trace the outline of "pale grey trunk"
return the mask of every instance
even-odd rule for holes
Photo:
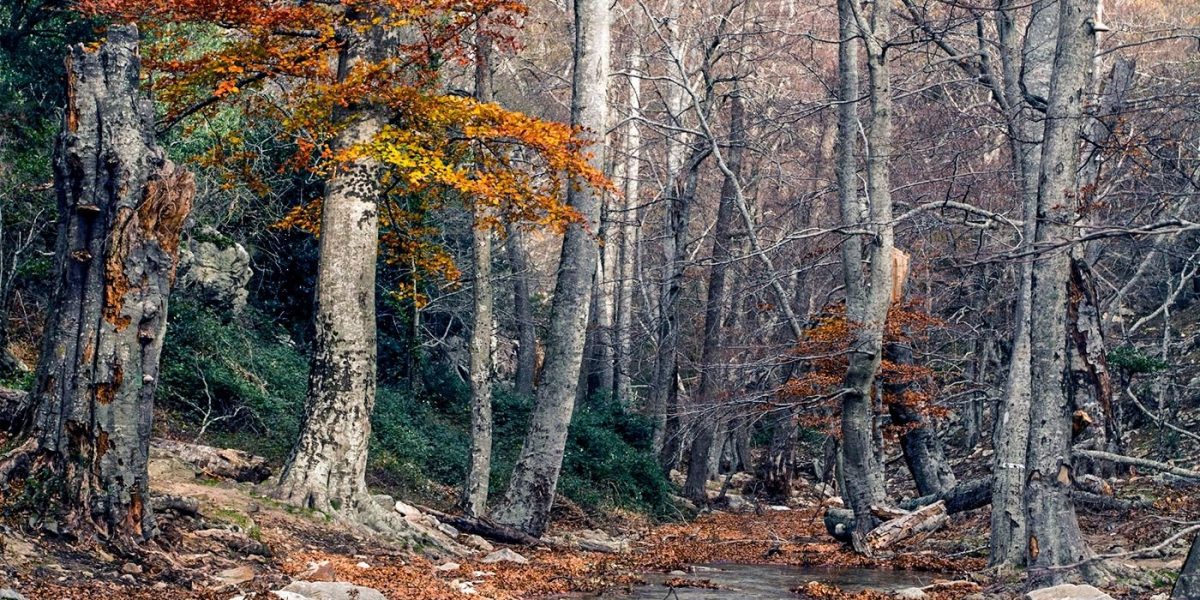
[[[491,280],[492,262],[492,230],[483,220],[484,208],[475,206],[472,226],[473,250],[473,320],[469,348],[469,374],[471,389],[471,442],[462,508],[468,516],[477,517],[486,514],[490,478],[492,447],[492,400],[491,379],[492,365],[491,346],[493,335],[493,301]],[[490,44],[486,37],[480,36],[475,45],[476,55],[475,80],[476,98],[482,102],[492,102]]]
[[[525,234],[516,225],[509,225],[506,229],[506,243],[507,255],[512,274],[512,288],[514,303],[514,317],[517,334],[517,348],[515,382],[515,389],[518,394],[528,397],[533,395],[537,364],[537,347],[536,326],[530,294],[531,268],[525,247]]]
[[[737,215],[736,195],[746,140],[746,136],[743,101],[739,89],[735,88],[730,97],[730,127],[729,148],[724,158],[728,170],[723,183],[714,234],[705,310],[699,387],[697,391],[697,405],[703,412],[697,415],[696,436],[691,445],[684,496],[701,506],[707,503],[706,484],[710,476],[710,457],[716,433],[721,425],[719,406],[721,384],[725,379],[721,349],[723,325],[729,300],[729,285],[727,274],[734,258],[735,222]]]
[[[171,163],[155,141],[153,104],[140,92],[139,34],[135,26],[112,26],[100,48],[71,47],[67,60],[67,99],[62,130],[57,139],[53,164],[58,205],[58,235],[55,268],[57,286],[30,401],[35,408],[30,433],[38,448],[31,481],[39,480],[58,497],[48,511],[62,510],[59,532],[85,539],[96,537],[123,548],[150,538],[156,530],[149,500],[147,463],[160,356],[167,323],[168,295],[175,275],[180,235],[196,189],[191,174]]]
[[[684,212],[690,207],[683,197],[687,192],[682,192],[684,161],[687,142],[680,132],[668,131],[666,135],[666,177],[664,223],[662,238],[663,269],[658,306],[658,342],[647,412],[656,421],[652,445],[666,471],[671,468],[678,456],[678,428],[670,425],[677,412],[671,408],[677,397],[677,357],[676,302],[681,276],[677,273],[686,231],[680,231],[679,222],[687,223]],[[671,56],[682,57],[679,21],[683,10],[683,0],[667,0],[665,22],[667,51]],[[685,81],[675,82],[668,81],[665,101],[668,123],[675,127],[681,126],[685,103]]]
[[[1026,463],[1027,559],[1033,580],[1059,580],[1065,573],[1038,569],[1077,563],[1089,557],[1076,519],[1071,493],[1074,478],[1071,463],[1071,409],[1066,387],[1066,363],[1069,256],[1063,249],[1048,250],[1035,261],[1033,270],[1031,331],[1039,332],[1031,348],[1031,424]],[[1079,145],[1085,95],[1089,89],[1096,39],[1091,20],[1096,10],[1096,0],[1060,0],[1059,36],[1050,88],[1039,183],[1036,244],[1043,249],[1070,241],[1074,236],[1074,223],[1077,217]]]
[[[569,227],[564,237],[548,335],[546,357],[529,429],[503,501],[492,512],[496,521],[539,537],[547,529],[574,406],[583,354],[588,313],[599,250],[592,233],[598,222],[600,193],[583,185],[569,188],[568,202],[587,222]],[[607,93],[609,69],[609,3],[604,0],[575,0],[575,43],[572,106],[572,123],[591,132],[594,143],[592,165],[599,170],[604,164],[604,131],[607,124]]]
[[[866,46],[870,87],[871,117],[867,133],[867,166],[868,222],[846,222],[845,226],[866,228],[872,235],[868,249],[868,270],[860,305],[847,304],[847,316],[859,325],[848,356],[849,363],[842,392],[842,435],[846,488],[844,493],[856,515],[855,531],[852,537],[856,551],[869,552],[862,538],[877,522],[869,507],[885,501],[882,466],[878,460],[873,434],[872,390],[881,360],[884,328],[892,297],[892,265],[894,248],[889,163],[892,150],[890,77],[886,59],[886,41],[889,35],[890,0],[876,1],[869,27],[851,0],[843,0],[839,4],[843,31],[849,32],[853,26],[843,20],[853,18]],[[848,290],[852,281],[861,277],[861,261],[851,258],[843,266]],[[838,70],[846,76],[853,70],[852,53],[841,51]],[[843,45],[854,44],[854,39],[843,33]],[[839,126],[839,136],[854,135]]]
[[[378,229],[377,205],[380,195],[380,163],[369,156],[338,164],[326,183],[321,219],[320,248],[316,288],[313,347],[304,420],[299,437],[281,473],[278,495],[286,501],[325,512],[353,514],[373,503],[367,491],[365,476],[376,384],[376,351],[375,286]],[[373,141],[385,123],[382,113],[373,107],[351,106],[335,116],[342,126],[334,142],[336,149],[347,149]],[[346,77],[352,68],[375,58],[381,51],[375,32],[362,33],[348,25],[337,65],[339,79]],[[366,16],[353,16],[351,21],[361,21]]]
[[[1030,331],[1033,260],[1027,258],[1020,265],[1017,300],[1013,314],[1014,334],[1006,382],[994,424],[994,474],[989,563],[1012,569],[1025,563],[1026,531],[1024,500],[1026,452],[1029,434],[1031,337]],[[1047,94],[1057,31],[1058,16],[1051,0],[1035,1],[1020,51],[1015,24],[1017,0],[1006,0],[997,11],[997,28],[1000,34],[1000,48],[1003,71],[1003,88],[996,91],[996,96],[1004,99],[1008,131],[1023,207],[1023,248],[1031,248],[1036,234],[1037,191],[1041,157],[1042,121],[1037,118],[1024,92]]]
[[[639,230],[638,223],[639,186],[642,147],[640,125],[637,120],[640,116],[641,77],[642,59],[640,54],[634,50],[629,59],[629,103],[630,117],[623,142],[624,171],[622,217],[620,229],[620,262],[617,289],[617,310],[615,338],[615,396],[623,402],[633,404],[631,369],[634,312],[634,279]]]

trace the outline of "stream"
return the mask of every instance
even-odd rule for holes
[[[648,584],[634,588],[629,595],[622,590],[614,590],[592,598],[639,600],[775,600],[791,600],[797,597],[789,590],[813,581],[835,585],[846,591],[873,590],[887,592],[912,587],[920,587],[931,584],[938,575],[934,573],[853,568],[800,567],[772,565],[718,564],[706,567],[714,570],[698,570],[681,578],[691,580],[708,580],[718,585],[720,589],[678,588],[671,590],[661,584],[675,576],[661,573],[648,573],[643,576]]]

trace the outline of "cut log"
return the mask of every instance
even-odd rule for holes
[[[158,459],[178,459],[192,466],[199,472],[207,476],[244,482],[260,483],[270,477],[272,472],[265,458],[234,449],[226,449],[165,439],[153,439],[151,445],[151,457]]]
[[[1155,470],[1188,479],[1200,480],[1200,471],[1191,470],[1152,460],[1121,455],[1099,451],[1076,448],[1072,451],[1074,455],[1096,460],[1108,461],[1113,463],[1134,466]]]
[[[935,531],[943,526],[948,522],[949,518],[945,502],[939,501],[923,507],[918,510],[907,515],[885,522],[868,533],[865,540],[868,547],[873,551],[879,551],[890,547],[901,541],[918,535]]]

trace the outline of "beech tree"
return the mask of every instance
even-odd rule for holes
[[[15,476],[38,485],[25,485],[42,527],[81,539],[97,539],[127,550],[156,533],[150,502],[147,466],[160,355],[167,322],[168,299],[175,272],[181,232],[195,193],[193,175],[169,161],[155,139],[153,106],[140,90],[139,30],[132,26],[113,26],[100,47],[72,46],[67,61],[67,104],[55,149],[54,182],[59,211],[55,269],[58,285],[30,398],[33,412],[26,421],[26,441],[0,460],[0,477],[7,487]]]
[[[564,235],[546,343],[546,357],[536,395],[536,401],[529,428],[503,500],[491,513],[497,521],[539,537],[548,526],[567,439],[567,431],[574,409],[582,364],[586,327],[598,257],[598,247],[593,232],[598,223],[602,189],[585,186],[572,186],[568,191],[568,204],[582,216],[584,222],[571,224]],[[608,123],[608,94],[610,31],[609,4],[604,0],[576,0],[571,113],[572,123],[588,131],[595,144],[591,160],[596,171],[602,170],[605,148],[604,136]]]

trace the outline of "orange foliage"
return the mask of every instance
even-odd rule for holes
[[[165,123],[185,123],[194,115],[209,115],[235,101],[249,120],[279,123],[283,144],[295,150],[280,169],[329,174],[347,160],[370,156],[385,166],[381,245],[388,264],[405,265],[430,277],[454,282],[458,275],[448,253],[439,247],[425,217],[452,200],[476,212],[480,226],[493,227],[510,222],[561,228],[580,219],[561,199],[567,184],[614,190],[603,174],[588,163],[587,143],[581,131],[443,91],[441,72],[446,65],[468,66],[472,59],[472,37],[484,36],[501,48],[516,46],[513,34],[527,8],[517,0],[344,0],[335,3],[249,2],[242,0],[77,0],[76,7],[84,13],[139,22],[147,40],[144,50],[150,88],[166,109]],[[255,176],[250,165],[261,159],[258,151],[245,148],[241,134],[231,131],[198,160],[223,172],[223,187],[240,183],[263,196],[271,190]],[[340,126],[353,119],[333,119],[334,112],[371,106],[391,116],[383,132],[365,144],[335,151],[331,146]],[[396,40],[387,56],[357,63],[349,72],[335,73],[337,58],[347,31]],[[277,225],[319,233],[319,200],[297,207]]]

